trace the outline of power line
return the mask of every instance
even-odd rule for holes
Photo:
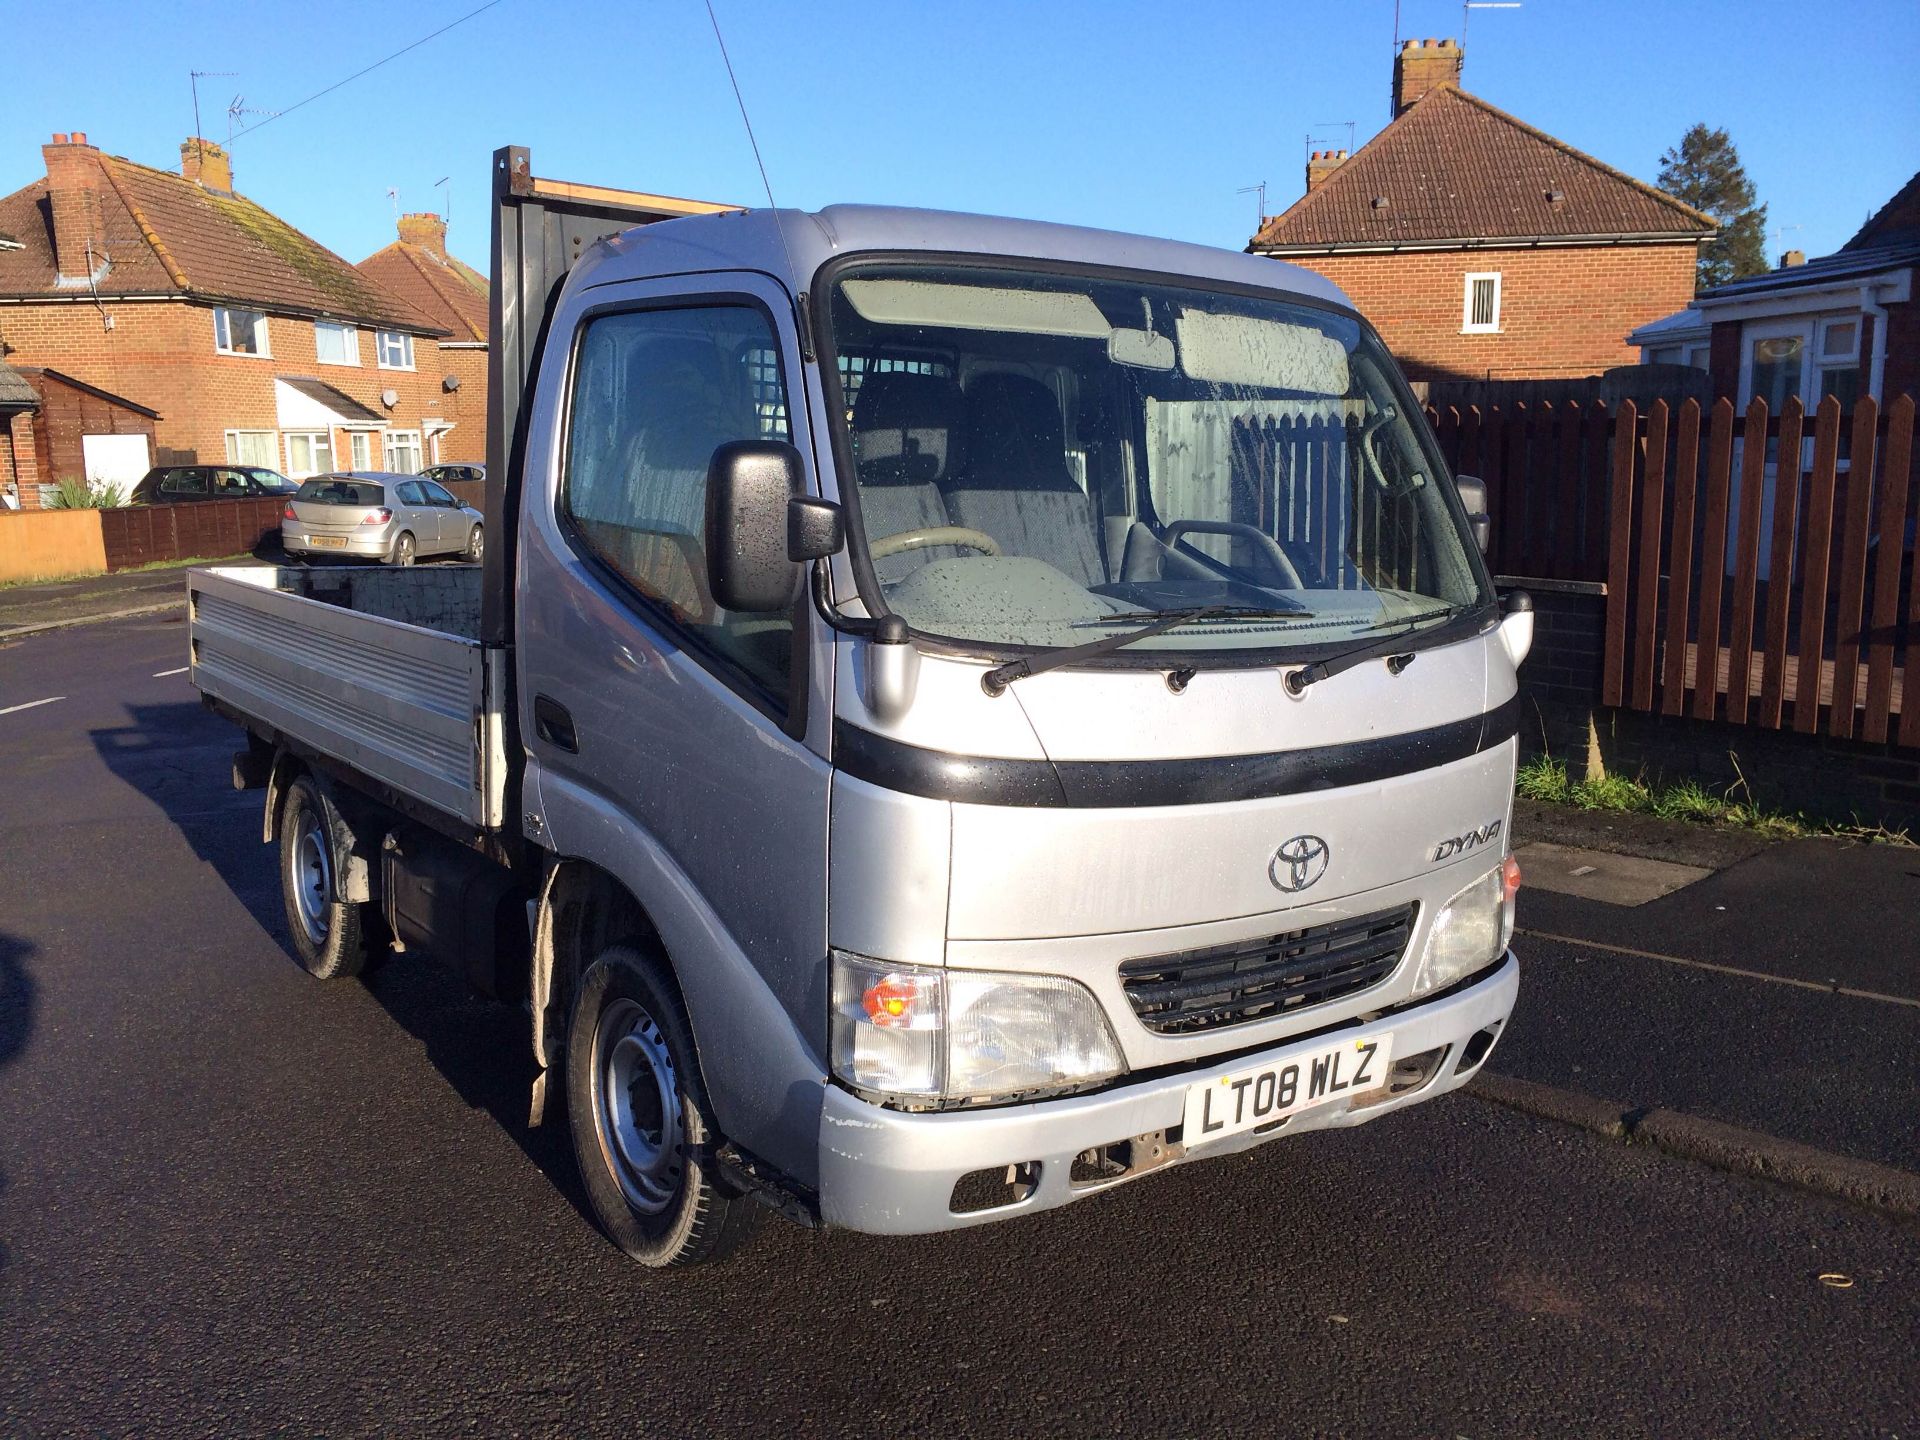
[[[269,116],[259,124],[233,137],[233,140],[254,132],[275,120],[285,116],[378,69],[498,5],[503,0],[487,0],[482,5],[442,27],[329,86]]]

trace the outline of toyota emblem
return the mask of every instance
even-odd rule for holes
[[[1317,882],[1327,870],[1330,858],[1330,848],[1324,839],[1311,835],[1300,835],[1291,838],[1278,847],[1269,866],[1269,874],[1273,884],[1281,891],[1291,893],[1303,891]]]

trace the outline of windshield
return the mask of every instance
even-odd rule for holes
[[[1220,612],[1141,640],[1128,653],[1341,646],[1405,619],[1430,624],[1489,600],[1440,464],[1383,348],[1356,318],[1273,297],[1252,298],[1163,284],[930,263],[866,266],[843,273],[831,292],[830,323],[867,562],[887,607],[922,634],[995,647],[1069,647],[1171,611],[1216,606]]]

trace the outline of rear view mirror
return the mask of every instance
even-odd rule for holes
[[[1475,543],[1483,556],[1488,553],[1491,535],[1491,520],[1487,485],[1483,478],[1469,475],[1457,475],[1454,480],[1468,516]]]
[[[794,447],[783,442],[741,441],[720,445],[711,457],[706,480],[705,547],[709,591],[716,602],[729,611],[764,613],[785,609],[793,595],[799,568],[789,554],[789,511],[803,484],[802,460]]]
[[[1131,367],[1170,372],[1176,365],[1176,349],[1171,337],[1143,329],[1116,328],[1108,335],[1108,355],[1113,363]]]

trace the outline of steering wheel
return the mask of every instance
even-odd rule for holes
[[[1000,545],[992,536],[974,528],[948,525],[924,527],[892,534],[869,542],[869,557],[878,560],[916,549],[938,546],[955,546],[976,550],[988,556],[998,557],[1003,553]]]

